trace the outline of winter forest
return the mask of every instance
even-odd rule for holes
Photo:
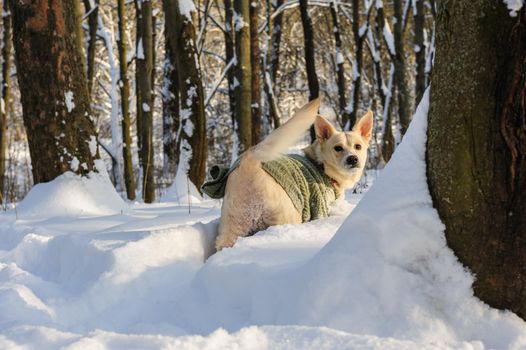
[[[526,26],[524,0],[89,0],[0,0],[0,337],[0,349],[526,349]],[[237,160],[303,112],[302,106],[322,96],[319,112],[336,129],[325,129],[316,121],[287,151],[299,155],[307,145],[328,142],[333,132],[359,132],[369,143],[363,154],[363,174],[332,203],[327,217],[269,225],[238,238],[233,247],[217,248],[216,238],[226,211],[223,201],[201,191],[216,165],[237,167]],[[359,128],[370,110],[373,116],[370,133]],[[233,202],[234,212],[251,201]],[[247,198],[262,195],[247,186]],[[331,186],[340,185],[330,176]]]

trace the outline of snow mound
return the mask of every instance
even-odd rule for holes
[[[91,173],[86,177],[80,177],[71,172],[67,172],[50,182],[35,185],[21,203],[16,208],[19,218],[39,218],[62,217],[97,216],[112,215],[122,213],[128,210],[128,206],[117,193],[107,176],[95,173]]]
[[[203,198],[199,192],[196,187],[190,180],[188,176],[181,165],[177,170],[176,176],[174,181],[168,189],[166,193],[160,200],[160,202],[175,202],[179,204],[196,204],[201,202]]]
[[[321,250],[302,254],[300,247],[309,243],[309,234],[305,233],[305,239],[293,242],[294,251],[286,254],[288,230],[300,233],[304,230],[312,234],[335,230],[327,227],[331,219],[319,220],[298,226],[288,225],[272,228],[254,237],[239,240],[234,248],[224,250],[211,257],[198,273],[188,291],[178,302],[178,313],[186,316],[185,325],[191,331],[203,334],[223,326],[230,332],[251,325],[302,325],[314,327],[328,327],[353,334],[366,334],[384,338],[393,338],[427,344],[438,344],[438,348],[455,347],[454,344],[467,342],[469,348],[526,349],[526,324],[513,313],[492,309],[473,296],[472,283],[474,278],[458,261],[446,244],[443,225],[433,207],[426,180],[425,149],[429,92],[427,92],[401,145],[378,179],[332,238]],[[278,242],[274,236],[284,234]]]

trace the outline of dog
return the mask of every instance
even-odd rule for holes
[[[215,244],[217,251],[234,245],[238,237],[248,236],[274,225],[289,224],[298,224],[313,218],[305,215],[304,208],[299,208],[295,197],[290,195],[276,179],[281,177],[279,163],[277,176],[271,176],[264,166],[282,158],[287,149],[297,143],[313,123],[317,139],[303,150],[305,157],[302,161],[310,162],[320,169],[322,178],[317,177],[320,183],[310,184],[318,189],[322,182],[335,191],[322,191],[323,199],[330,203],[342,196],[345,189],[353,187],[361,177],[366,161],[373,124],[373,114],[370,110],[359,120],[349,132],[338,131],[327,119],[317,113],[321,102],[321,97],[310,102],[297,111],[293,117],[274,131],[262,142],[246,151],[241,157],[236,167],[229,173],[224,190],[224,199],[222,204],[218,235]],[[308,199],[300,203],[307,205],[312,202]]]

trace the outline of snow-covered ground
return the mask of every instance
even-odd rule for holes
[[[349,193],[345,201],[337,203],[330,218],[304,224],[273,227],[252,237],[239,240],[235,247],[210,256],[219,214],[219,202],[192,200],[191,206],[173,201],[174,191],[158,205],[126,204],[116,194],[106,178],[95,174],[86,180],[67,174],[48,184],[37,185],[16,209],[0,215],[0,349],[389,349],[526,349],[526,323],[511,313],[491,309],[474,297],[471,285],[473,278],[458,262],[446,245],[441,222],[432,206],[426,183],[424,156],[427,104],[427,94],[408,132],[392,160],[365,196]]]

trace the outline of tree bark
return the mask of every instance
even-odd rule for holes
[[[336,1],[331,1],[330,7],[330,11],[332,20],[333,27],[333,31],[335,43],[335,64],[337,77],[338,97],[340,111],[340,115],[342,123],[345,124],[345,121],[349,120],[350,116],[346,109],[347,104],[344,68],[344,60],[342,50],[342,42],[340,32],[340,27],[338,18],[338,14],[336,6]]]
[[[281,123],[279,110],[277,106],[276,88],[277,76],[279,65],[281,34],[281,30],[283,14],[281,13],[277,14],[273,19],[271,18],[273,10],[272,1],[268,0],[267,3],[267,14],[268,36],[269,37],[268,48],[264,77],[264,88],[268,101],[268,114],[267,118],[270,124],[275,128],[279,127]],[[275,9],[277,9],[283,4],[283,0],[276,0],[275,5]]]
[[[9,2],[12,12],[16,62],[23,109],[24,124],[26,128],[31,158],[34,183],[50,181],[66,171],[72,171],[82,176],[95,169],[94,160],[98,158],[95,129],[90,119],[90,104],[81,52],[77,38],[77,26],[75,14],[75,3],[71,1],[51,0],[40,0],[29,3],[11,0]]]
[[[163,106],[163,142],[164,162],[163,173],[167,176],[168,174],[175,175],[179,160],[179,149],[180,145],[177,135],[180,125],[180,115],[179,111],[180,107],[178,81],[177,60],[176,56],[177,52],[174,46],[174,40],[169,39],[176,36],[176,30],[175,16],[170,15],[175,11],[172,7],[174,2],[170,0],[164,0],[163,5],[165,16],[165,50],[164,79],[162,92]]]
[[[308,0],[299,0],[299,5],[303,29],[304,39],[304,53],[307,75],[309,90],[309,100],[313,100],[319,96],[319,86],[318,77],[316,71],[316,67],[314,47],[314,37],[312,25],[312,21],[308,12]],[[310,129],[311,140],[314,141],[316,137],[313,125]]]
[[[97,37],[98,22],[99,0],[83,0],[86,12],[89,13],[88,18],[88,24],[87,53],[86,57],[87,69],[87,75],[88,89],[91,94],[93,82],[94,76],[94,71],[95,53]],[[91,5],[93,3],[95,5],[93,9]]]
[[[426,62],[426,48],[424,40],[425,21],[424,4],[424,0],[414,0],[415,4],[414,8],[415,10],[413,14],[414,18],[414,37],[416,69],[415,86],[415,101],[417,106],[425,92],[426,84],[426,74],[425,70]]]
[[[11,65],[10,55],[12,46],[11,29],[11,15],[6,2],[4,2],[2,10],[3,11],[2,20],[2,26],[0,30],[1,63],[0,92],[0,175],[0,204],[4,204],[5,178],[7,155],[8,127],[7,127],[10,103],[9,102],[11,94],[11,81],[10,77]]]
[[[190,180],[199,191],[204,181],[207,155],[206,120],[204,108],[204,94],[199,63],[197,59],[196,36],[193,20],[194,10],[187,14],[181,14],[178,0],[166,0],[172,2],[170,15],[174,16],[176,23],[176,35],[170,35],[169,40],[178,53],[176,57],[181,110],[180,120],[181,124],[180,157],[179,165],[187,173]]]
[[[250,0],[234,0],[234,9],[236,16],[234,23],[236,56],[237,60],[236,71],[235,97],[236,97],[235,105],[237,129],[236,127],[240,154],[252,146],[252,120],[251,116],[252,86],[251,63],[250,22]]]
[[[398,110],[400,125],[400,131],[402,135],[404,135],[410,123],[412,115],[411,94],[409,88],[409,82],[408,69],[405,55],[403,5],[403,0],[394,0],[394,35],[395,55],[394,59],[395,69],[395,81],[398,105]]]
[[[125,4],[125,0],[118,0],[117,6],[118,14],[118,31],[117,42],[119,54],[120,80],[121,105],[122,121],[123,145],[124,173],[124,178],[127,196],[128,200],[134,200],[136,196],[135,192],[136,188],[135,178],[133,170],[132,151],[131,126],[129,105],[130,101],[130,84],[127,72],[128,68],[127,55],[127,45],[125,35],[126,27]]]
[[[153,88],[152,81],[153,59],[153,28],[152,5],[151,1],[136,0],[138,27],[138,47],[136,60],[137,68],[137,94],[138,120],[140,117],[140,130],[138,127],[138,135],[140,132],[140,147],[139,152],[142,170],[142,196],[145,203],[152,203],[155,199],[154,164],[153,137]]]
[[[225,30],[224,34],[225,40],[225,67],[234,57],[235,53],[234,40],[235,35],[234,31],[233,18],[232,0],[224,0],[225,18]],[[230,69],[227,73],[228,89],[228,93],[229,97],[230,107],[232,118],[232,126],[235,127],[235,88],[234,84],[235,78],[235,69]]]
[[[261,102],[261,69],[258,26],[259,4],[254,1],[250,3],[250,36],[251,44],[250,48],[251,62],[251,73],[252,81],[251,79],[252,88],[251,104],[252,126],[252,145],[258,144],[261,140],[262,135]]]
[[[493,307],[510,310],[526,320],[526,249],[526,140],[526,10],[522,8],[517,17],[510,17],[504,4],[500,1],[480,0],[466,2],[449,0],[440,2],[437,15],[436,55],[431,94],[427,150],[428,182],[435,206],[446,227],[445,233],[448,244],[462,263],[476,275],[473,287],[476,296]]]
[[[353,20],[352,27],[355,44],[355,61],[356,67],[352,67],[354,71],[353,76],[353,83],[352,110],[349,114],[345,114],[344,117],[348,115],[348,120],[343,119],[343,124],[346,129],[350,129],[356,123],[360,97],[362,77],[363,57],[363,47],[365,36],[360,30],[361,25],[360,16],[361,0],[352,0],[353,9],[352,16]]]

